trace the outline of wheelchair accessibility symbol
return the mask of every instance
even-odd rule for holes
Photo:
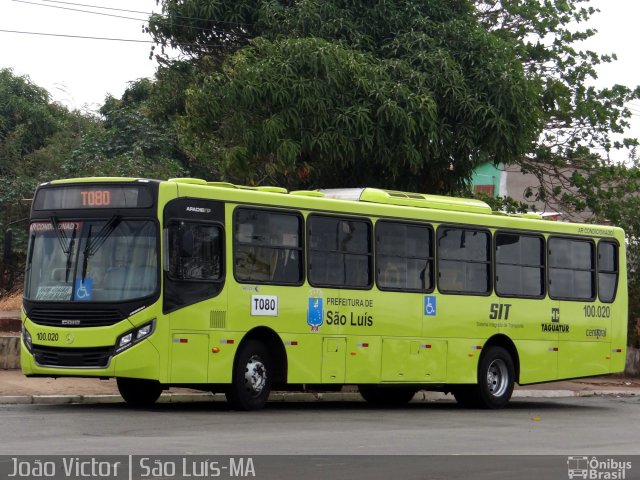
[[[437,313],[436,308],[436,297],[434,296],[425,296],[424,299],[424,315],[427,316],[436,316]]]
[[[75,299],[79,301],[87,301],[91,300],[93,291],[93,283],[92,279],[87,277],[82,281],[81,279],[77,279],[74,291],[75,293]]]

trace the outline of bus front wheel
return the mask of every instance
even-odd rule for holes
[[[152,380],[128,378],[117,378],[117,386],[121,396],[128,404],[139,407],[149,406],[156,402],[162,391],[162,387],[159,382]]]
[[[233,372],[232,382],[226,393],[226,398],[231,407],[238,410],[258,410],[264,407],[268,399],[271,389],[272,373],[272,364],[268,351],[262,343],[254,340],[247,340],[241,347],[236,356]]]

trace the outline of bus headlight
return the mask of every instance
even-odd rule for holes
[[[23,323],[22,326],[22,339],[24,343],[24,344],[29,352],[32,353],[32,339],[30,334]]]
[[[115,354],[120,353],[148,337],[153,333],[155,324],[155,319],[141,326],[127,332],[119,337],[115,346]]]

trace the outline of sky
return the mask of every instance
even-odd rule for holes
[[[12,68],[15,74],[29,76],[32,82],[48,90],[54,100],[74,109],[97,110],[108,94],[120,97],[130,81],[140,78],[153,76],[156,66],[155,60],[148,60],[151,46],[149,34],[142,33],[142,28],[148,15],[114,10],[89,8],[78,4],[99,6],[144,12],[161,11],[154,0],[62,0],[54,2],[39,0],[0,0],[0,30],[5,30],[138,40],[144,43],[83,39],[0,32],[0,68]],[[108,15],[90,14],[66,9],[90,10]],[[115,15],[140,19],[118,18],[109,15]]]
[[[98,109],[108,94],[120,97],[130,81],[153,75],[156,65],[155,60],[149,60],[150,37],[142,32],[145,14],[126,12],[111,9],[135,10],[141,12],[160,11],[154,0],[0,0],[0,30],[5,30],[138,40],[143,43],[72,38],[0,32],[0,68],[10,67],[18,75],[28,75],[33,82],[49,91],[53,99],[71,108],[91,111]],[[583,46],[601,53],[616,53],[619,61],[600,67],[597,85],[605,86],[617,83],[633,87],[640,84],[640,61],[638,61],[637,20],[640,16],[640,0],[593,0],[589,3],[601,10],[589,24],[600,32]],[[640,138],[640,100],[629,105],[633,113],[631,135]],[[69,10],[74,8],[107,14],[98,15]],[[101,6],[109,9],[96,9],[78,4]],[[107,15],[114,15],[139,19],[119,18]]]

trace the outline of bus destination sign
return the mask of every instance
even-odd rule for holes
[[[57,210],[115,208],[147,208],[152,206],[153,202],[149,187],[138,185],[133,186],[103,185],[75,185],[73,186],[59,186],[42,188],[38,191],[34,201],[34,210]]]

